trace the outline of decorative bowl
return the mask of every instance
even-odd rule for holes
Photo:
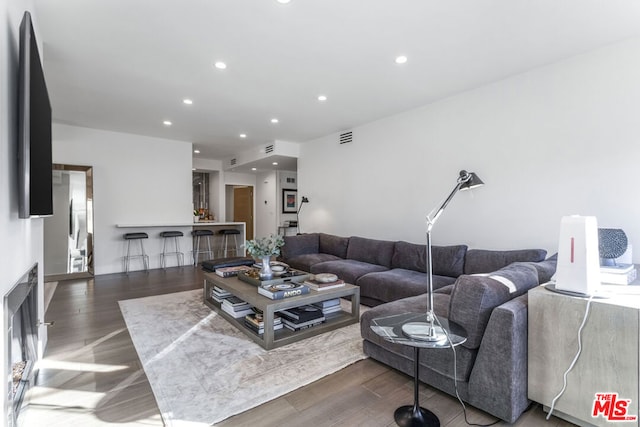
[[[321,283],[329,283],[337,281],[338,279],[337,275],[329,273],[321,273],[315,275],[315,280]]]

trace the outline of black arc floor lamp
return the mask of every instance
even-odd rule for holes
[[[444,210],[458,191],[470,189],[484,185],[483,181],[474,173],[461,170],[455,186],[449,195],[440,206],[437,210],[431,211],[427,216],[426,247],[426,259],[428,294],[428,300],[426,322],[416,322],[408,323],[403,326],[403,332],[409,337],[414,339],[432,342],[441,342],[447,340],[447,335],[441,327],[435,324],[436,318],[433,308],[433,273],[431,239],[431,232],[434,225]]]
[[[303,196],[300,201],[300,204],[297,211],[296,216],[296,220],[297,234],[300,234],[300,229],[299,214],[302,208],[305,203],[309,203],[309,199],[305,196]]]

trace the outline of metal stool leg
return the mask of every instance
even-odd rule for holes
[[[124,265],[125,273],[127,273],[129,272],[129,268],[130,250],[130,246],[131,240],[127,240],[127,251],[126,255],[124,259]]]
[[[179,266],[182,266],[184,263],[184,256],[181,252],[180,250],[178,236],[175,236],[174,239],[175,246],[176,252],[177,261]]]
[[[237,234],[234,234],[234,249],[233,247],[234,256],[237,256],[238,254],[238,245]]]
[[[160,254],[161,266],[164,270],[166,267],[166,256],[176,255],[177,266],[182,266],[184,261],[184,255],[180,252],[179,241],[179,236],[163,236],[163,244],[162,253]],[[171,238],[173,241],[175,251],[171,251]]]
[[[142,239],[139,239],[140,245],[141,254],[145,271],[148,271],[149,269],[149,262],[148,257],[145,252],[144,250],[143,241]]]
[[[213,255],[213,252],[211,250],[211,236],[206,236],[207,238],[207,252],[210,257],[214,256]]]
[[[167,238],[165,237],[163,237],[163,245],[162,252],[160,255],[160,260],[161,268],[165,268],[166,247],[166,242]]]
[[[192,255],[193,253],[193,265],[195,266],[197,265],[198,251],[200,240],[200,236],[196,236],[194,241]]]

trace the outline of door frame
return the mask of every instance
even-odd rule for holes
[[[90,278],[94,276],[94,227],[93,202],[94,198],[93,189],[93,166],[58,164],[54,163],[52,166],[52,171],[69,171],[84,172],[85,176],[85,187],[86,216],[87,237],[86,250],[86,271],[80,272],[61,274],[51,274],[45,276],[45,281],[53,281],[77,278]]]

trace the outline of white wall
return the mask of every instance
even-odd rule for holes
[[[640,155],[640,37],[523,74],[417,109],[356,128],[353,143],[339,146],[336,134],[303,144],[298,168],[299,188],[311,201],[300,214],[307,230],[424,243],[425,216],[453,189],[459,169],[474,171],[487,183],[484,187],[457,195],[434,228],[433,244],[468,243],[471,247],[494,248],[542,247],[555,253],[561,216],[570,214],[595,215],[600,227],[618,227],[624,229],[635,248],[634,262],[640,262],[640,203],[637,196],[637,174]]]
[[[276,193],[277,195],[277,176],[276,171],[269,171],[256,175],[255,206],[255,237],[262,237],[277,233],[277,229],[278,207]]]
[[[38,318],[44,321],[43,290],[43,219],[18,219],[17,137],[17,100],[19,25],[25,10],[33,10],[32,1],[9,1],[1,0],[0,5],[0,196],[0,234],[2,238],[0,248],[0,296],[6,295],[16,283],[35,263],[39,263],[38,278]],[[2,350],[0,358],[0,368],[3,380],[9,378],[11,374],[6,371],[6,354]],[[44,326],[39,329],[39,351],[41,356],[46,340],[46,330]],[[5,311],[0,307],[0,331],[6,330],[7,326],[4,321]],[[37,17],[32,14],[37,39],[42,53],[41,38],[38,33]],[[3,405],[0,419],[5,420],[7,408]],[[4,331],[1,337],[3,349],[7,345]]]
[[[66,274],[68,269],[69,243],[69,201],[71,200],[70,193],[70,174],[59,171],[55,171],[53,182],[53,191],[54,215],[44,219],[43,227],[44,237],[44,250],[45,276]]]
[[[94,212],[94,245],[95,275],[122,271],[122,259],[125,243],[122,235],[127,232],[140,231],[148,232],[150,238],[144,242],[146,251],[150,258],[150,268],[160,268],[161,239],[157,235],[168,227],[159,227],[139,229],[117,228],[115,224],[166,224],[189,223],[193,222],[192,207],[192,147],[191,143],[56,124],[53,128],[53,159],[55,163],[93,166]],[[181,245],[183,251],[191,246],[191,237],[186,235]],[[140,263],[132,263],[131,268],[135,270],[142,267]],[[184,228],[187,235],[191,228]]]

